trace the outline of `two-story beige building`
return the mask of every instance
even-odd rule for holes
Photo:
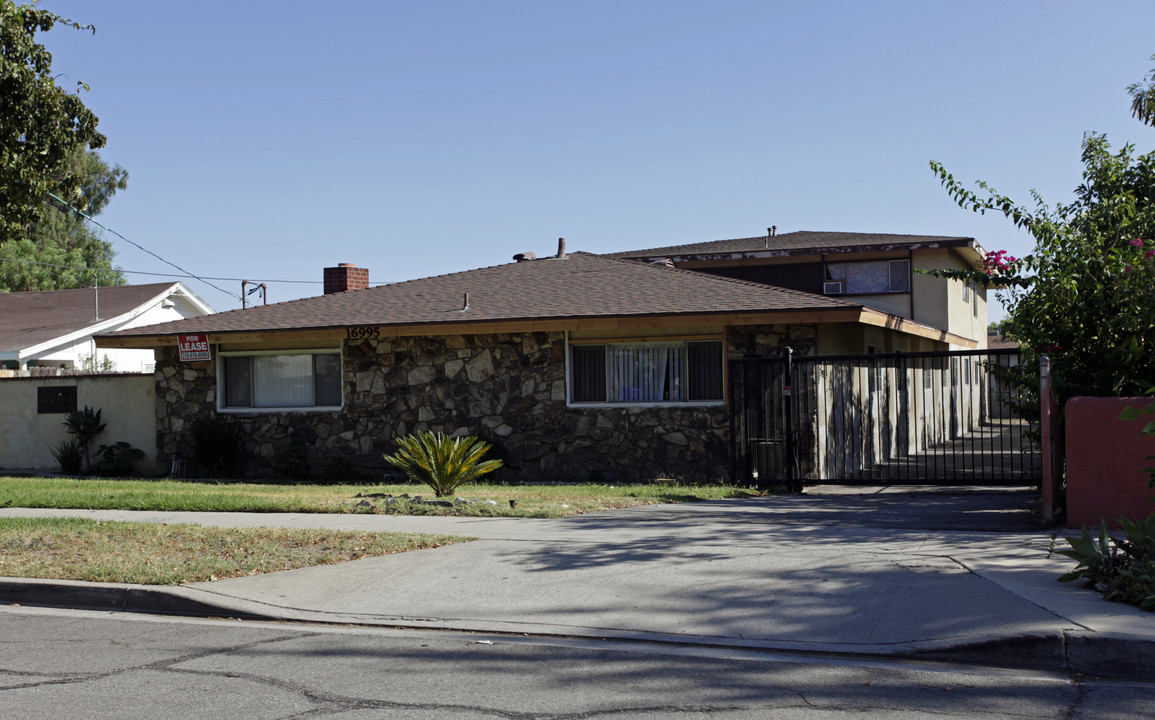
[[[987,289],[971,284],[921,273],[926,270],[976,269],[986,253],[973,238],[862,233],[801,231],[777,235],[772,227],[765,236],[705,242],[607,254],[609,257],[655,263],[671,263],[674,267],[816,294],[841,298],[943,331],[941,339],[886,332],[886,328],[867,324],[827,324],[820,329],[816,351],[821,355],[975,349],[986,348],[987,324]]]

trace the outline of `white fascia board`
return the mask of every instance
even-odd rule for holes
[[[179,283],[175,283],[165,291],[137,306],[128,312],[112,318],[100,321],[81,329],[52,339],[41,344],[25,348],[20,351],[21,357],[29,357],[58,347],[72,344],[86,337],[116,330],[136,317],[151,309],[176,291],[178,287],[184,287]]]
[[[176,282],[166,295],[181,295],[199,311],[205,315],[209,315],[216,314],[216,311],[182,282]]]

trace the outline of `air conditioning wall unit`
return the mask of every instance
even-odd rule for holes
[[[823,293],[826,295],[835,295],[844,294],[844,285],[842,281],[825,281],[823,285]]]

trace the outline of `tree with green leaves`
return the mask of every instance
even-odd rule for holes
[[[87,148],[99,148],[105,144],[105,137],[97,131],[98,118],[80,101],[79,92],[88,87],[80,82],[73,91],[60,86],[52,72],[52,55],[36,39],[37,33],[50,31],[57,23],[77,29],[89,29],[32,5],[17,5],[11,0],[0,0],[0,169],[0,256],[9,257],[8,253],[29,255],[30,232],[47,214],[47,193],[51,191],[71,204],[85,198],[85,183],[93,176],[85,172],[86,160],[77,156]],[[89,253],[100,268],[101,253],[109,253],[108,248],[90,245]]]
[[[1007,309],[1006,336],[1021,343],[1028,360],[1022,368],[1038,370],[1032,356],[1044,353],[1051,358],[1055,389],[1061,400],[1076,395],[1123,396],[1141,393],[1155,383],[1155,152],[1137,155],[1130,144],[1113,152],[1105,136],[1091,133],[1084,136],[1082,158],[1084,171],[1073,202],[1050,207],[1036,193],[1033,208],[1020,205],[981,181],[977,193],[963,186],[936,161],[930,164],[951,197],[962,207],[980,213],[997,211],[1031,234],[1037,244],[1031,254],[1019,260],[1000,252],[988,255],[981,267],[971,271],[935,273],[1007,289],[1003,301]]]
[[[118,189],[125,189],[129,173],[118,165],[110,166],[95,152],[77,146],[66,167],[59,174],[79,177],[82,183],[70,201],[71,208],[49,197],[42,215],[23,238],[4,243],[2,256],[11,260],[0,263],[0,291],[43,291],[90,286],[95,283],[104,286],[126,284],[123,275],[113,264],[114,252],[111,246],[84,216],[92,217],[100,213]]]
[[[1141,81],[1128,86],[1128,91],[1132,98],[1132,115],[1146,124],[1155,126],[1155,68]],[[1155,63],[1155,54],[1150,58]]]

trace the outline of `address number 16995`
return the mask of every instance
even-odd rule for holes
[[[347,328],[347,337],[351,339],[356,339],[377,338],[379,335],[379,328],[376,326],[358,326]]]

